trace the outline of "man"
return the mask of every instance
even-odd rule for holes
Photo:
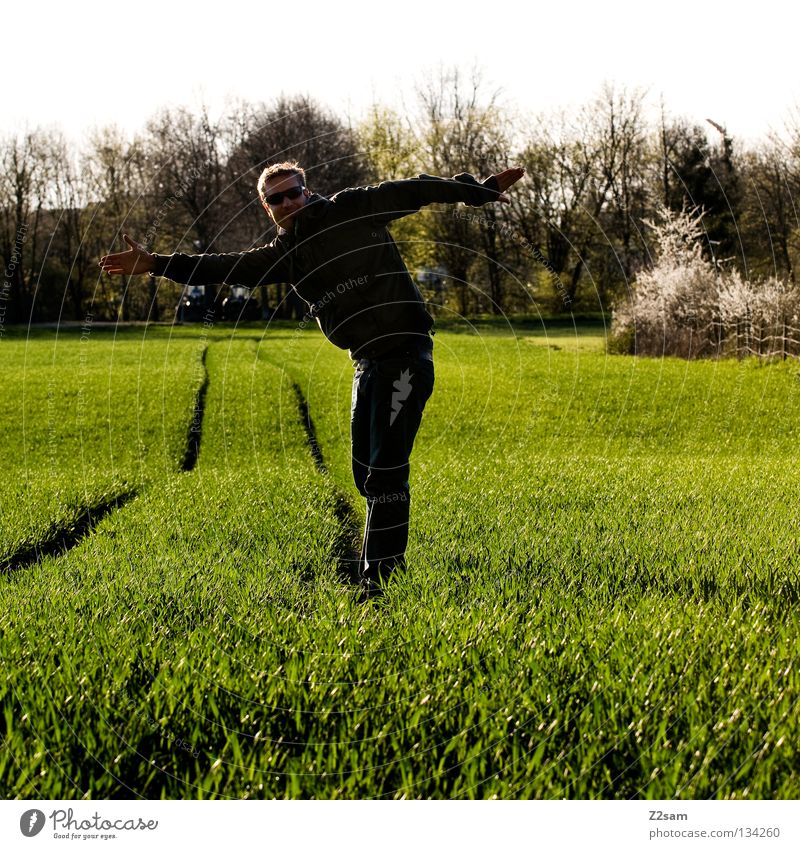
[[[356,486],[367,502],[367,516],[359,563],[359,575],[364,597],[376,595],[395,568],[404,565],[410,508],[409,459],[422,414],[434,384],[431,330],[434,323],[386,225],[429,204],[463,202],[474,207],[495,201],[510,203],[505,191],[525,174],[522,168],[508,169],[481,182],[466,173],[447,179],[428,175],[343,190],[328,198],[308,190],[303,169],[297,163],[283,162],[265,168],[257,185],[264,209],[280,230],[268,245],[239,253],[190,255],[150,253],[124,234],[129,250],[101,257],[100,267],[109,274],[147,273],[194,285],[225,283],[249,286],[288,282],[305,301],[326,337],[335,345],[349,350],[355,366],[351,412],[352,470]]]

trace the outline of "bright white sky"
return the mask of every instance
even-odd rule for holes
[[[767,0],[747,5],[696,0],[669,0],[650,7],[642,0],[598,0],[594,3],[563,0],[527,6],[524,0],[446,3],[424,0],[389,2],[350,0],[284,2],[229,0],[212,5],[154,0],[123,4],[87,1],[28,0],[4,8],[3,68],[4,86],[0,134],[30,126],[57,124],[76,140],[93,124],[115,123],[133,132],[162,104],[196,105],[203,99],[217,115],[226,96],[269,101],[279,93],[306,93],[346,117],[357,119],[374,99],[389,105],[413,104],[413,84],[440,65],[459,65],[466,74],[477,61],[490,88],[501,88],[504,102],[521,111],[547,111],[560,106],[571,108],[592,98],[604,80],[647,89],[654,109],[662,95],[669,112],[702,123],[709,116],[742,139],[755,140],[771,129],[779,131],[800,100],[797,51],[798,15],[791,4]],[[291,22],[271,27],[271,18]]]

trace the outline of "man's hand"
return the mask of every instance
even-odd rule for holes
[[[123,234],[123,240],[130,246],[130,250],[118,253],[103,256],[99,262],[101,269],[110,275],[115,274],[142,274],[152,271],[155,267],[153,256],[141,245],[129,238],[127,234]]]
[[[510,198],[503,193],[511,186],[522,178],[525,172],[525,168],[509,168],[495,175],[493,175],[498,184],[500,194],[497,199],[504,203],[510,203]]]

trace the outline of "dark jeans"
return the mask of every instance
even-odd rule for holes
[[[357,361],[353,381],[351,415],[352,465],[355,484],[367,501],[367,515],[359,569],[360,578],[379,582],[387,579],[395,567],[404,565],[410,509],[409,459],[425,405],[434,387],[434,370],[431,352],[417,348],[398,352],[385,358]]]

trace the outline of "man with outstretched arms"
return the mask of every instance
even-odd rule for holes
[[[409,459],[424,408],[434,386],[432,319],[386,225],[431,203],[462,203],[478,207],[490,202],[511,202],[504,192],[524,175],[524,169],[513,167],[479,182],[466,172],[449,179],[426,175],[364,187],[347,188],[328,198],[308,190],[303,169],[297,163],[281,162],[265,169],[257,184],[263,207],[278,228],[278,235],[266,246],[239,253],[188,255],[151,253],[124,234],[128,250],[102,257],[100,267],[109,274],[151,273],[184,284],[200,285],[226,283],[248,286],[288,282],[304,301],[326,337],[339,348],[348,349],[355,366],[351,413],[352,467],[355,484],[367,503],[367,516],[358,572],[365,598],[377,593],[395,568],[404,564],[410,507]]]

